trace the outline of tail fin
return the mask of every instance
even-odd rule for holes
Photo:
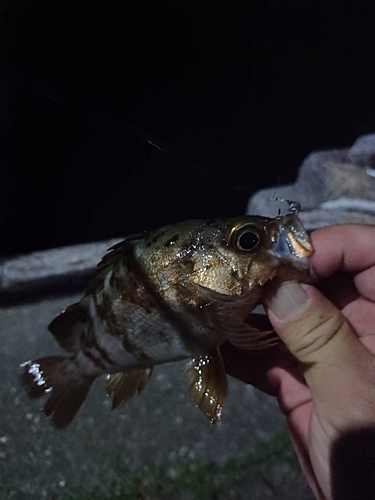
[[[78,411],[87,395],[94,378],[83,375],[74,359],[71,359],[58,356],[53,356],[25,362],[20,366],[23,368],[22,379],[28,393],[31,398],[37,398],[45,394],[50,394],[50,395],[43,408],[46,415],[51,417],[53,423],[56,427],[61,428],[67,427],[71,422]]]

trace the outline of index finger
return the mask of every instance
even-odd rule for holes
[[[375,225],[366,225],[347,224],[343,225],[332,226],[317,230],[312,233],[311,237],[315,252],[312,256],[311,261],[313,271],[319,279],[325,278],[340,270],[342,271],[356,273],[367,269],[375,265]]]

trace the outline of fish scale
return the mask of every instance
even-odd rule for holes
[[[97,377],[107,375],[107,392],[113,399],[113,408],[121,407],[130,398],[144,389],[155,365],[190,357],[187,369],[187,385],[194,402],[213,424],[222,418],[228,387],[225,367],[220,351],[221,344],[226,341],[243,350],[262,349],[274,345],[277,339],[274,333],[251,325],[251,313],[263,297],[265,284],[272,280],[279,282],[293,279],[302,282],[309,282],[309,257],[313,251],[309,238],[300,221],[294,205],[290,203],[290,213],[274,218],[256,216],[186,221],[130,236],[110,249],[98,265],[82,299],[69,307],[52,321],[49,327],[57,342],[71,357],[52,356],[22,363],[22,379],[30,397],[48,397],[43,410],[56,427],[63,428],[70,424],[81,406],[92,384]]]

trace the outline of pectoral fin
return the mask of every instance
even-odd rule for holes
[[[112,409],[120,408],[136,393],[140,394],[146,385],[152,374],[152,368],[148,369],[134,370],[127,372],[122,372],[113,374],[108,376],[106,386],[107,394],[113,398]]]
[[[190,393],[194,401],[200,409],[208,418],[212,424],[220,421],[228,390],[227,376],[220,351],[217,348],[213,353],[194,357],[189,363],[187,367],[187,382]]]
[[[242,320],[235,315],[223,314],[220,318],[222,331],[229,342],[239,349],[246,350],[258,350],[268,348],[278,344],[280,340],[273,330],[268,318],[264,315],[260,314],[251,314],[247,319],[249,323]]]
[[[268,348],[278,344],[280,339],[277,336],[273,330],[261,331],[245,323],[241,323],[235,328],[231,324],[231,328],[225,332],[228,341],[238,348],[244,350],[259,350]]]

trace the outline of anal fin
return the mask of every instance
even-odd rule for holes
[[[145,369],[142,369],[116,373],[108,376],[107,379],[106,388],[107,394],[113,398],[112,409],[121,408],[135,393],[140,394],[143,390],[151,376],[152,372],[152,368]]]
[[[228,383],[224,363],[220,352],[217,348],[213,353],[194,357],[189,363],[187,367],[187,384],[192,398],[202,412],[205,414],[213,425],[220,420],[228,391]]]

